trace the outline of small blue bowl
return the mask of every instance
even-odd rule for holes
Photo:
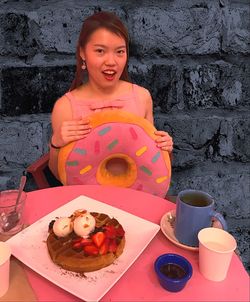
[[[189,261],[185,258],[179,255],[175,254],[163,254],[157,258],[154,264],[155,271],[162,287],[167,290],[171,292],[177,292],[182,290],[185,286],[189,279],[191,278],[193,271],[192,267]]]

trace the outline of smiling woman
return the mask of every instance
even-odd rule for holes
[[[58,150],[73,142],[83,141],[83,145],[88,143],[86,139],[93,130],[90,122],[92,115],[99,111],[104,112],[108,110],[113,110],[114,114],[120,112],[128,112],[134,114],[135,118],[139,117],[147,120],[153,125],[152,100],[151,96],[148,90],[130,82],[127,69],[128,62],[129,40],[127,29],[121,21],[115,14],[108,12],[99,12],[89,17],[84,21],[79,38],[76,53],[76,57],[77,61],[75,78],[71,85],[70,90],[55,103],[52,114],[52,122],[53,134],[51,140],[50,157],[49,166],[54,175],[59,179],[58,170]],[[154,143],[156,147],[163,151],[171,152],[173,147],[172,139],[169,134],[163,131],[158,131],[153,127]],[[122,160],[116,158],[109,161],[107,166],[110,171],[115,174],[120,174],[127,169]],[[92,159],[97,160],[95,156],[96,148],[102,148],[95,143],[90,147]],[[127,148],[134,141],[126,142]],[[125,140],[122,136],[119,140]],[[101,153],[105,151],[98,149]]]

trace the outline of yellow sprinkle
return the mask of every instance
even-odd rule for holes
[[[136,151],[136,155],[139,156],[140,156],[145,152],[147,151],[147,146],[145,146]]]
[[[156,179],[157,184],[158,183],[161,183],[167,179],[167,176],[162,176],[164,177],[160,177]]]
[[[91,170],[93,168],[91,167],[93,166],[89,165],[84,168],[80,170],[80,174],[83,174]]]

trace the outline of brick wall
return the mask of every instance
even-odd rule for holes
[[[157,128],[168,131],[173,136],[175,145],[172,184],[169,194],[177,194],[181,189],[194,188],[203,190],[214,196],[218,210],[222,212],[228,221],[229,231],[236,235],[239,247],[245,266],[249,270],[249,253],[250,147],[250,101],[249,76],[250,72],[249,57],[249,4],[247,0],[189,1],[128,1],[75,1],[0,1],[0,190],[17,186],[21,173],[28,165],[47,151],[47,142],[50,135],[50,113],[56,99],[67,91],[72,80],[74,71],[76,43],[83,19],[97,10],[107,10],[116,12],[128,27],[131,37],[129,70],[133,81],[148,88],[153,96],[155,121]],[[35,189],[34,183],[29,179],[27,190]]]

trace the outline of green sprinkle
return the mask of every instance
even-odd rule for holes
[[[102,136],[109,132],[111,130],[111,126],[108,126],[104,128],[98,132],[98,135]]]
[[[158,162],[157,161],[160,157],[160,151],[158,151],[153,157],[151,161],[152,161],[152,163]]]
[[[78,161],[69,161],[65,163],[67,164],[65,165],[70,166],[77,166],[79,164]]]
[[[116,139],[113,141],[108,145],[108,149],[111,150],[118,144],[118,140]]]
[[[86,155],[86,153],[87,153],[85,149],[77,148],[73,150],[75,151],[74,152],[82,155]]]
[[[148,168],[144,166],[140,166],[140,170],[142,170],[142,171],[150,176],[152,175],[152,173]]]

